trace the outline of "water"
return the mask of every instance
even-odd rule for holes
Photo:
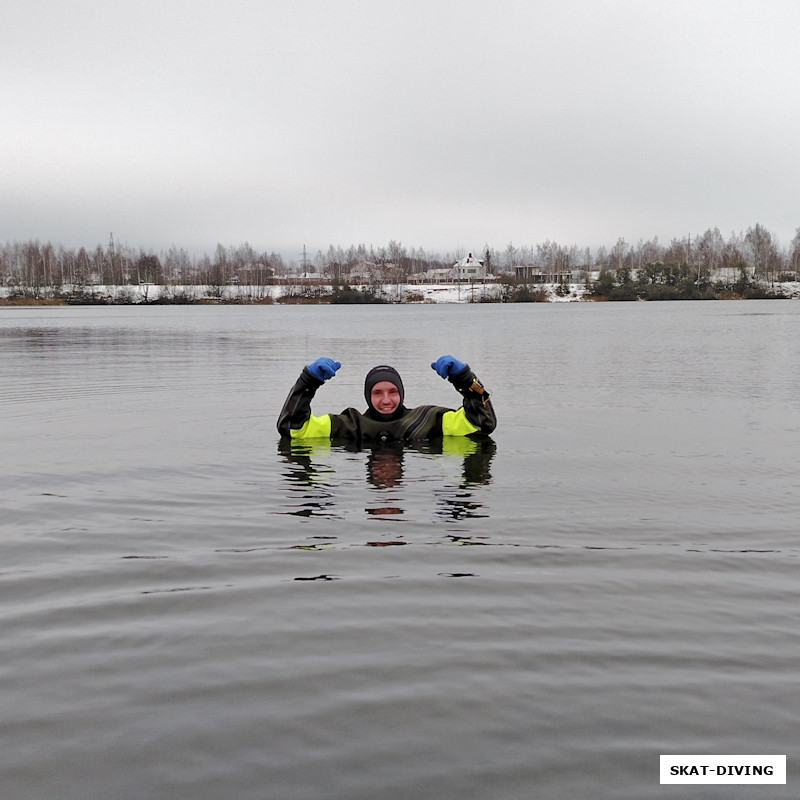
[[[747,301],[742,303],[588,304],[510,306],[49,308],[0,310],[0,426],[3,454],[0,493],[0,788],[13,800],[112,798],[514,798],[796,797],[798,776],[798,489],[800,485],[800,303]],[[374,452],[320,445],[288,451],[279,447],[274,420],[302,365],[326,353],[345,365],[314,401],[316,413],[363,405],[363,375],[377,362],[393,363],[404,377],[408,404],[457,402],[457,394],[428,367],[444,351],[467,359],[492,393],[500,425],[487,445]],[[788,754],[788,786],[659,787],[658,755],[670,753]]]

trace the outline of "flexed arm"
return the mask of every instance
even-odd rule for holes
[[[327,380],[333,378],[342,364],[328,357],[321,357],[305,367],[289,394],[280,413],[277,424],[278,431],[282,437],[306,438],[330,437],[330,416],[314,417],[311,412],[311,401],[319,387]]]
[[[467,364],[451,355],[443,355],[430,365],[441,377],[449,380],[464,399],[461,409],[445,413],[442,419],[442,435],[468,435],[474,433],[490,433],[496,428],[496,419],[489,393],[480,382]]]

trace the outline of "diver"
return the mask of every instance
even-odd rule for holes
[[[280,435],[293,441],[318,438],[382,442],[404,442],[450,436],[466,436],[491,433],[495,429],[496,420],[489,393],[478,380],[468,365],[450,355],[444,355],[430,365],[440,377],[448,380],[463,397],[462,405],[457,410],[429,404],[409,409],[404,406],[404,385],[397,370],[387,365],[377,366],[370,370],[365,379],[364,394],[368,407],[364,414],[351,407],[338,414],[327,414],[318,417],[311,414],[311,401],[324,382],[334,377],[341,364],[329,357],[321,357],[306,366],[289,394],[280,414],[277,425]]]

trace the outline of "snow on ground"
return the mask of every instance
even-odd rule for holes
[[[234,286],[216,287],[189,285],[165,286],[150,284],[117,286],[95,285],[74,288],[75,293],[85,298],[91,299],[138,303],[165,300],[241,302],[275,301],[287,294],[300,295],[307,292],[311,296],[317,293],[323,297],[332,293],[331,285],[311,286],[298,283],[272,286]],[[422,285],[392,284],[381,287],[377,292],[378,296],[390,302],[417,303],[464,303],[499,300],[502,287],[494,284],[426,284]],[[544,284],[535,288],[545,290],[552,301],[564,302],[582,299],[586,288],[581,284],[571,284],[569,296],[559,296],[556,292],[557,286]],[[10,290],[6,287],[0,287],[0,298],[9,296]],[[53,297],[52,291],[41,291],[40,297]],[[61,295],[68,295],[73,291],[72,287],[65,287]],[[364,291],[371,291],[371,287],[364,287]]]
[[[215,287],[190,285],[182,286],[162,286],[154,284],[115,286],[95,285],[75,288],[83,297],[126,303],[152,302],[158,300],[181,302],[213,301],[232,302],[264,302],[277,301],[282,295],[316,291],[323,296],[332,292],[331,286],[310,286],[297,283],[271,286],[233,286]],[[464,303],[499,300],[503,287],[496,284],[416,284],[384,285],[377,294],[389,301],[409,303]],[[585,299],[586,287],[582,284],[569,284],[567,293],[562,286],[554,284],[539,284],[532,288],[546,293],[549,302],[577,302]],[[772,288],[788,297],[800,298],[800,282],[775,284]],[[7,298],[12,291],[7,287],[0,287],[0,298]],[[41,297],[53,297],[52,291],[41,291]],[[64,287],[64,294],[68,294],[71,287]]]
[[[404,302],[468,303],[485,300],[499,300],[503,287],[496,284],[445,284],[437,285],[426,284],[422,285],[400,286]],[[558,286],[554,284],[542,284],[536,286],[534,290],[544,290],[551,302],[568,302],[582,300],[586,291],[584,284],[570,284],[568,295],[560,296],[557,292]],[[422,295],[422,300],[416,299],[418,295]],[[397,287],[391,287],[392,291]],[[396,297],[396,292],[392,296]]]

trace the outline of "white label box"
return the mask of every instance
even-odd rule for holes
[[[712,754],[708,755],[685,754],[681,755],[660,755],[660,784],[786,784],[786,755],[752,755],[730,754],[726,755]]]

